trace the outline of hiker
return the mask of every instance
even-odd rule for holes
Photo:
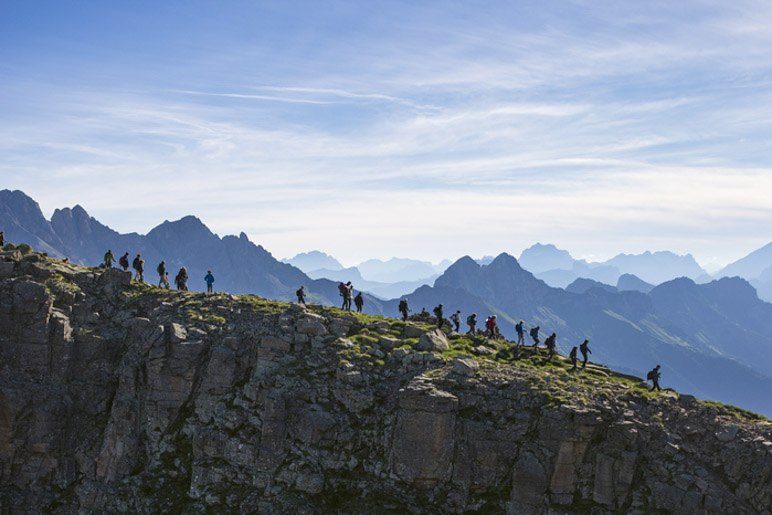
[[[517,341],[517,345],[525,345],[524,340],[524,321],[520,320],[516,325],[515,327],[518,338]]]
[[[583,361],[582,368],[586,368],[586,365],[588,361],[588,354],[591,354],[591,350],[590,350],[588,345],[590,340],[586,339],[585,339],[583,343],[579,345],[579,351],[580,349],[583,359]]]
[[[209,294],[213,293],[213,285],[215,281],[215,279],[211,271],[212,270],[208,270],[207,274],[204,279],[206,283],[207,287],[207,294]]]
[[[343,297],[343,301],[341,309],[346,310],[351,310],[351,297],[353,292],[353,288],[352,283],[349,281],[346,283],[341,282],[338,287],[339,289],[339,294]]]
[[[303,305],[304,307],[306,306],[305,297],[305,292],[304,285],[300,285],[302,286],[296,291],[297,300],[299,305]]]
[[[466,322],[469,327],[468,335],[469,334],[474,334],[476,329],[477,317],[476,313],[473,313],[467,317]]]
[[[485,322],[487,333],[490,338],[497,338],[498,327],[497,329],[496,315],[492,315],[486,319],[486,324]]]
[[[460,310],[458,310],[453,314],[451,315],[450,319],[453,323],[455,328],[456,333],[460,332],[460,325],[461,321],[460,316]]]
[[[2,231],[0,231],[0,249],[2,249],[3,248],[5,244],[4,239],[4,232]]]
[[[550,361],[555,354],[556,348],[556,333],[553,332],[550,336],[545,339],[545,344],[548,350],[548,355],[547,359]]]
[[[178,290],[183,291],[188,291],[187,282],[188,278],[188,274],[186,268],[182,267],[179,271],[175,278],[175,283]]]
[[[169,280],[169,276],[168,272],[165,271],[163,276],[162,276],[160,280],[159,287],[161,287],[165,289],[169,289],[171,288]]]
[[[573,346],[568,357],[571,359],[572,365],[572,369],[570,370],[576,370],[577,368],[577,356],[578,346]]]
[[[659,385],[659,380],[661,375],[660,372],[660,365],[658,364],[655,368],[648,372],[646,379],[652,381],[652,386],[650,392],[655,390],[660,391],[661,389]]]
[[[108,269],[113,267],[112,263],[116,261],[115,260],[114,256],[111,250],[108,250],[103,259],[104,264],[104,268]]]
[[[407,320],[409,311],[407,299],[401,299],[401,300],[398,307],[399,312],[402,314],[402,320],[405,321]]]
[[[539,332],[540,328],[537,324],[537,326],[532,327],[529,333],[532,338],[534,342],[533,346],[534,348],[538,346],[539,342]]]
[[[157,272],[159,276],[159,287],[162,287],[164,283],[167,274],[166,273],[166,264],[164,260],[163,260],[158,264],[157,268]]]
[[[363,308],[364,300],[362,292],[358,292],[354,299],[354,301],[356,308],[357,312],[361,313]]]
[[[139,252],[132,262],[132,266],[136,273],[135,278],[137,280],[140,282],[144,282],[143,271],[144,273],[144,262]]]
[[[128,256],[129,258],[129,253],[128,251],[119,259],[118,263],[122,268],[124,272],[129,270],[129,261]]]
[[[444,305],[440,304],[433,309],[433,312],[437,320],[437,326],[438,328],[442,328],[444,322],[443,311],[443,306]]]

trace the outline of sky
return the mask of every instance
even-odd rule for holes
[[[395,255],[430,260],[518,252],[536,242],[553,243],[579,257],[604,260],[620,252],[666,249],[691,254],[712,269],[772,241],[772,1],[639,2],[593,1],[264,1],[0,1],[0,188],[21,189],[37,200],[47,216],[56,208],[80,204],[93,216],[120,232],[145,232],[161,222],[194,213],[219,235],[244,233],[280,258],[313,249],[329,252],[345,264]]]

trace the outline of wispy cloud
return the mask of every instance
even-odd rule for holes
[[[97,74],[84,63],[81,79],[58,83],[27,76],[25,68],[10,68],[0,92],[0,107],[9,114],[0,121],[0,186],[22,188],[38,198],[46,209],[77,203],[119,230],[146,230],[161,220],[196,212],[220,234],[244,230],[279,256],[317,247],[348,261],[402,254],[428,259],[519,250],[535,241],[555,241],[580,254],[600,255],[665,247],[728,260],[762,242],[772,221],[769,144],[772,137],[771,34],[763,29],[772,19],[771,8],[758,3],[625,6],[616,3],[572,2],[560,12],[547,5],[525,13],[509,3],[473,11],[458,3],[443,9],[404,5],[373,20],[356,13],[363,26],[359,31],[321,33],[319,26],[289,27],[229,46],[198,47],[166,70],[155,67],[150,75]],[[57,63],[44,61],[40,70],[57,69]],[[333,12],[326,23],[338,23]]]

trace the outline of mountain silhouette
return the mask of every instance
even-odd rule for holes
[[[633,274],[623,274],[618,278],[616,286],[619,291],[636,291],[644,293],[649,293],[655,286],[642,280]]]
[[[110,248],[117,258],[128,251],[130,260],[139,252],[146,263],[145,279],[149,282],[157,282],[155,266],[164,259],[171,276],[182,266],[187,267],[190,278],[189,287],[194,290],[204,290],[203,278],[209,269],[215,273],[215,289],[234,293],[254,293],[274,299],[295,300],[295,292],[300,285],[306,285],[309,300],[328,305],[339,305],[339,296],[336,282],[325,279],[312,279],[294,266],[278,261],[264,248],[251,242],[246,235],[218,237],[196,216],[187,216],[175,221],[165,221],[144,235],[135,233],[121,234],[92,218],[81,206],[56,210],[50,221],[46,220],[38,204],[21,191],[1,190],[0,195],[0,227],[4,228],[7,241],[27,243],[53,256],[67,257],[75,263],[93,265],[101,263],[105,252]],[[382,312],[381,300],[367,295],[365,305],[372,312]]]
[[[616,284],[621,275],[631,274],[648,283],[657,284],[679,277],[685,276],[701,282],[708,282],[712,279],[699,265],[690,254],[679,255],[669,251],[645,252],[638,254],[620,254],[604,262],[590,262],[574,259],[569,252],[554,245],[537,243],[522,252],[520,259],[521,266],[552,286],[564,288],[580,277],[611,285]]]

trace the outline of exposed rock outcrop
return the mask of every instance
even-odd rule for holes
[[[0,273],[0,512],[136,511],[362,512],[483,511],[518,513],[624,512],[735,513],[769,512],[772,489],[772,429],[768,420],[736,409],[666,392],[656,396],[639,387],[639,381],[595,366],[573,374],[563,362],[545,366],[541,356],[525,354],[514,359],[502,343],[443,334],[423,325],[349,314],[335,309],[305,309],[252,297],[171,292],[130,283],[130,276],[117,270],[103,272],[32,256],[3,255]],[[475,354],[470,350],[483,344],[494,354]]]

